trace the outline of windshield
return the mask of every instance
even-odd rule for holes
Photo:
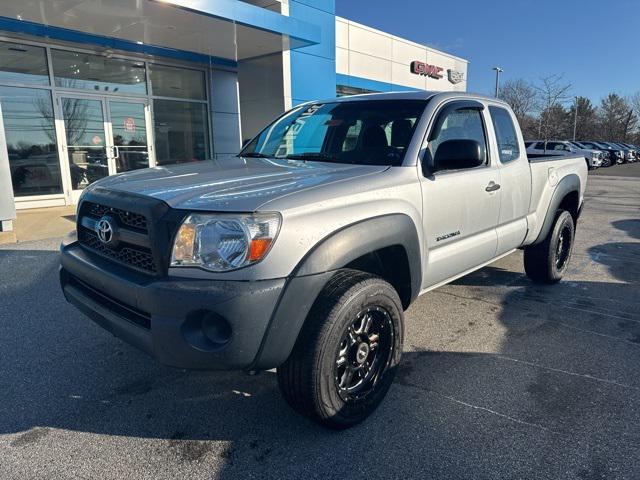
[[[428,100],[376,100],[368,101],[333,102],[308,105],[292,110],[266,128],[241,151],[240,155],[250,157],[268,157],[372,165],[383,165],[400,166],[402,162],[416,125],[426,106]]]

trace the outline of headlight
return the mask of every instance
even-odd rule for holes
[[[171,261],[171,267],[197,266],[215,272],[231,271],[261,261],[268,253],[278,233],[281,223],[281,216],[277,213],[266,213],[264,214],[233,215],[217,214],[192,214],[184,221],[175,237]]]

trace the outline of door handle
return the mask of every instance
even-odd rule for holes
[[[493,181],[491,181],[485,189],[487,192],[491,192],[499,190],[501,187],[501,186]]]

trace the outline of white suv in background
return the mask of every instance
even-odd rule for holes
[[[589,169],[594,169],[602,166],[604,158],[604,154],[599,150],[580,148],[574,143],[567,141],[560,141],[556,140],[544,141],[535,140],[526,142],[527,148],[527,152],[533,154],[556,155],[565,155],[572,154],[581,155],[585,157]]]

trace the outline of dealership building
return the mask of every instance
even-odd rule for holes
[[[408,90],[466,90],[467,60],[335,16],[335,0],[3,0],[0,4],[0,217],[2,228],[8,230],[17,209],[75,204],[83,188],[101,177],[129,170],[203,160],[237,153],[243,141],[255,135],[265,124],[287,109],[307,101],[357,93]]]

